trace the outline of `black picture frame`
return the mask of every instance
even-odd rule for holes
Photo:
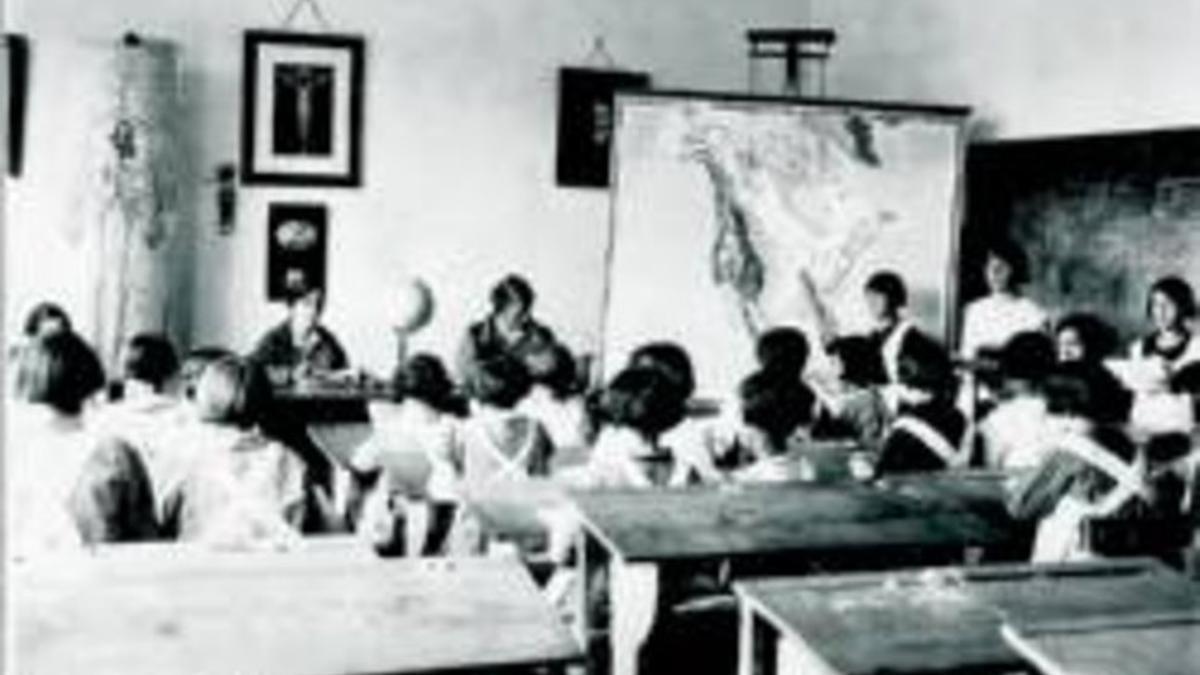
[[[241,147],[242,182],[246,184],[353,187],[361,185],[362,151],[361,147],[364,68],[364,40],[361,36],[249,30],[244,35]]]
[[[651,83],[649,74],[642,72],[571,67],[564,67],[559,72],[558,132],[557,136],[556,179],[558,186],[604,188],[609,186],[610,158],[615,94],[619,91],[638,91],[648,89]]]
[[[8,84],[7,111],[8,138],[7,157],[7,171],[10,176],[17,177],[21,175],[24,162],[25,137],[29,68],[29,39],[21,34],[4,34],[4,49],[6,53],[7,80]]]
[[[269,301],[286,300],[289,296],[302,289],[320,288],[327,291],[328,208],[323,204],[315,203],[274,202],[268,205],[267,232],[267,295]]]

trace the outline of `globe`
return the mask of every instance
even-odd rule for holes
[[[411,334],[420,330],[428,324],[432,318],[434,310],[434,305],[432,293],[427,283],[422,279],[414,277],[403,280],[400,284],[394,301],[393,312],[393,325],[396,330],[402,333]]]

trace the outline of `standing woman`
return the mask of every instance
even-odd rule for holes
[[[1046,313],[1034,301],[1021,295],[1020,287],[1029,281],[1028,263],[1024,252],[1012,242],[1000,241],[989,246],[985,260],[984,273],[988,294],[969,303],[965,309],[961,349],[962,356],[970,361],[979,357],[981,351],[999,351],[1015,335],[1025,332],[1045,332],[1048,323]]]
[[[470,326],[459,349],[457,363],[458,376],[461,382],[468,382],[478,364],[499,356],[507,356],[523,363],[527,357],[556,343],[556,338],[550,329],[533,318],[532,311],[535,299],[534,291],[528,281],[519,275],[511,274],[502,279],[492,290],[490,296],[491,312],[486,318]]]
[[[1147,313],[1154,328],[1151,332],[1135,341],[1131,347],[1130,356],[1134,359],[1158,359],[1166,368],[1169,374],[1174,374],[1186,365],[1200,360],[1200,341],[1194,340],[1187,323],[1196,315],[1196,302],[1194,292],[1187,282],[1176,276],[1167,276],[1158,279],[1151,287],[1147,304]]]

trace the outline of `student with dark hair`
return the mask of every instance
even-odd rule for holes
[[[556,448],[576,448],[584,445],[587,441],[589,425],[584,401],[580,392],[575,363],[570,351],[560,345],[550,345],[526,355],[525,364],[532,381],[532,387],[518,407],[520,411],[540,421],[545,428]]]
[[[519,275],[509,274],[495,285],[490,294],[490,312],[486,318],[470,325],[459,348],[456,364],[460,380],[465,382],[471,380],[471,371],[481,362],[504,354],[521,362],[530,353],[544,348],[557,342],[555,335],[548,327],[535,320],[532,314],[536,296],[530,283]]]
[[[631,367],[618,373],[603,391],[601,404],[604,409],[605,424],[600,432],[585,470],[576,476],[577,482],[587,487],[647,487],[688,484],[697,481],[698,477],[687,463],[679,461],[669,447],[661,445],[659,440],[664,433],[678,424],[685,414],[678,384],[657,368]]]
[[[676,460],[687,465],[705,482],[712,482],[721,478],[717,464],[737,462],[735,430],[740,424],[729,415],[723,420],[703,420],[700,415],[689,415],[689,409],[696,386],[693,363],[686,349],[677,343],[668,341],[655,341],[639,346],[630,356],[627,369],[649,369],[660,373],[674,401],[672,405],[683,411],[677,423],[658,438],[658,442],[671,450]]]
[[[23,328],[23,335],[28,339],[35,339],[62,332],[72,332],[73,328],[71,320],[65,310],[57,304],[52,302],[40,302],[31,309],[26,318]]]
[[[865,284],[864,293],[867,308],[875,327],[868,337],[872,340],[885,380],[878,384],[894,384],[899,382],[899,365],[901,357],[919,343],[932,343],[931,339],[919,331],[904,315],[908,299],[907,289],[899,275],[891,271],[880,271],[872,275]]]
[[[761,334],[756,341],[755,352],[761,371],[778,374],[799,380],[807,365],[810,350],[808,341],[802,331],[792,327],[782,326],[769,329]]]
[[[459,486],[462,469],[459,454],[459,435],[452,409],[453,385],[441,360],[430,354],[419,353],[411,357],[396,369],[392,382],[393,403],[372,406],[372,435],[355,453],[351,464],[361,476],[378,476],[366,497],[358,524],[359,533],[368,533],[380,551],[406,553],[406,531],[415,532],[414,544],[420,540],[418,553],[439,551],[460,497]]]
[[[1132,518],[1156,509],[1156,496],[1144,470],[1135,459],[1135,447],[1119,428],[1102,420],[1103,404],[1094,371],[1081,364],[1063,364],[1046,378],[1045,390],[1051,423],[1045,427],[1047,451],[1036,466],[1017,474],[1009,498],[1009,511],[1018,519],[1039,522],[1033,553],[1034,562],[1061,562],[1091,557],[1090,542],[1084,538],[1085,521],[1106,518]]]
[[[971,302],[965,307],[961,345],[961,354],[968,359],[975,359],[984,350],[999,350],[1017,333],[1046,331],[1048,322],[1047,315],[1035,302],[1021,295],[1021,287],[1029,281],[1028,261],[1023,250],[1012,241],[999,240],[991,243],[987,249],[983,268],[987,289],[986,295]]]
[[[999,372],[998,403],[979,424],[978,431],[983,457],[983,464],[991,468],[1014,470],[1036,465],[1044,452],[1044,427],[1047,421],[1047,413],[1044,389],[1045,379],[1055,367],[1055,344],[1046,334],[1039,332],[1025,332],[1014,336],[999,353]]]
[[[311,287],[297,290],[287,297],[288,318],[266,333],[258,342],[252,353],[252,358],[267,368],[272,380],[288,381],[314,373],[340,371],[349,367],[349,360],[344,349],[333,333],[320,323],[326,300],[323,288]]]
[[[100,410],[95,421],[97,428],[123,441],[136,450],[147,468],[154,490],[161,517],[161,499],[186,463],[178,437],[187,420],[187,411],[177,393],[179,363],[173,345],[162,335],[145,333],[134,336],[127,344],[122,359],[123,397]]]
[[[553,444],[541,423],[516,409],[517,404],[528,394],[532,385],[530,375],[522,362],[507,354],[500,354],[476,364],[467,385],[472,407],[471,415],[461,424],[462,463],[464,479],[469,485],[477,485],[495,480],[523,479],[531,475],[548,475]]]
[[[811,393],[797,379],[784,377],[766,370],[760,370],[743,380],[739,388],[742,418],[750,435],[752,453],[756,458],[752,463],[735,471],[732,476],[735,481],[752,483],[812,480],[815,476],[813,468],[803,456],[794,452],[793,444],[798,432],[812,424]]]
[[[1197,308],[1194,292],[1187,282],[1177,276],[1167,276],[1159,279],[1151,286],[1147,303],[1147,313],[1152,325],[1152,331],[1134,342],[1130,349],[1130,357],[1134,359],[1152,359],[1161,363],[1169,376],[1191,363],[1200,362],[1200,340],[1193,339],[1189,323],[1195,318]]]
[[[694,393],[696,384],[693,365],[690,356],[682,346],[673,342],[659,341],[645,344],[639,347],[631,354],[628,365],[629,368],[650,368],[660,372],[675,395],[682,403],[686,403]]]
[[[255,361],[233,357],[210,362],[197,380],[194,404],[198,423],[189,428],[184,438],[191,461],[164,498],[165,525],[168,533],[181,539],[233,547],[288,546],[297,542],[310,504],[322,500],[307,493],[304,462],[287,447],[263,435],[261,425],[272,402],[272,387],[261,366]]]
[[[875,385],[884,378],[877,352],[868,338],[861,336],[845,336],[834,339],[825,347],[832,366],[832,381],[826,386],[815,389],[819,397],[817,418],[813,430],[813,437],[824,438],[848,437],[856,439],[873,447],[881,441],[889,417],[886,403]]]
[[[966,465],[966,459],[959,450],[966,427],[966,420],[954,405],[956,382],[950,357],[937,343],[920,341],[900,357],[899,413],[885,438],[876,468],[878,474],[934,470]]]
[[[1117,347],[1116,331],[1106,322],[1097,316],[1087,313],[1071,313],[1058,320],[1054,331],[1057,359],[1059,363],[1077,362],[1090,363],[1100,363],[1114,353]]]
[[[1096,316],[1090,314],[1076,313],[1062,318],[1055,327],[1055,343],[1058,364],[1077,363],[1091,372],[1099,392],[1099,399],[1104,403],[1098,414],[1102,420],[1113,422],[1122,422],[1128,419],[1133,401],[1133,393],[1105,366],[1104,361],[1116,348],[1116,334],[1112,327]]]
[[[9,502],[16,515],[9,520],[8,545],[18,558],[78,547],[85,543],[151,539],[158,533],[152,491],[143,464],[133,449],[116,439],[100,436],[83,422],[84,403],[103,386],[104,376],[98,359],[89,346],[73,333],[61,332],[32,340],[21,352],[16,381],[16,399],[7,406],[5,424]]]

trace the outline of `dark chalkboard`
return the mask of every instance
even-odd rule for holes
[[[1194,284],[1200,284],[1200,128],[1149,132],[974,144],[969,148],[967,163],[967,207],[960,247],[961,296],[967,301],[983,293],[982,259],[988,239],[1005,236],[1024,246],[1030,262],[1032,280],[1025,292],[1057,317],[1074,310],[1091,311],[1110,320],[1124,337],[1130,337],[1146,329],[1145,310],[1147,288],[1156,277],[1176,273]]]

